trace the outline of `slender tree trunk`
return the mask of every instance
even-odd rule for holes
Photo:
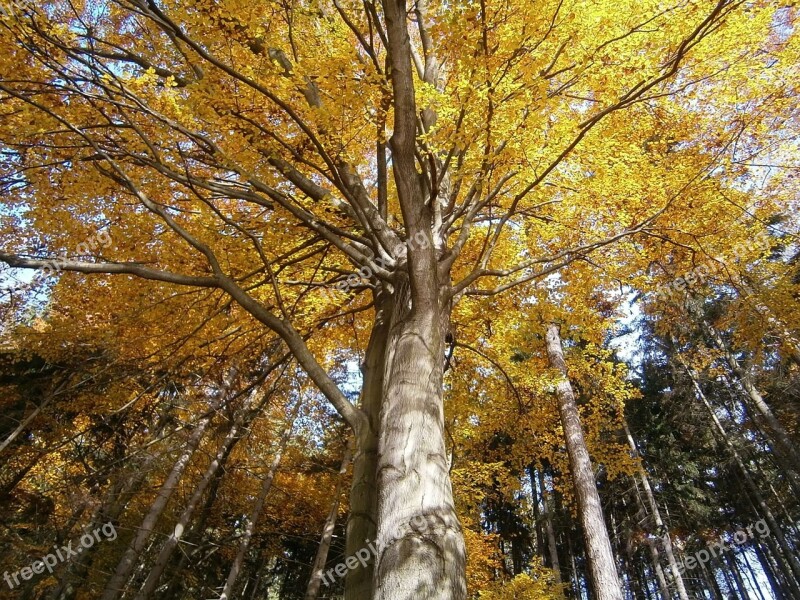
[[[262,557],[258,564],[255,574],[255,580],[251,590],[248,596],[249,600],[256,600],[257,596],[261,583],[264,578],[264,572],[267,566],[267,562],[266,558]],[[244,598],[245,594],[243,593],[242,597]]]
[[[725,585],[728,596],[735,595],[734,589],[735,585],[732,579],[727,566],[722,557],[710,560],[710,568],[712,573],[714,573],[714,567],[717,566],[717,572],[721,572],[725,581]]]
[[[225,474],[224,467],[232,451],[237,443],[247,435],[243,430],[248,428],[254,418],[260,414],[271,399],[277,388],[277,380],[269,388],[258,402],[252,405],[248,399],[240,414],[233,416],[241,434],[236,436],[233,444],[228,444],[223,455],[219,461],[222,468],[218,468],[213,476],[206,495],[206,500],[200,512],[199,520],[191,526],[190,532],[186,537],[187,546],[197,546],[202,540],[208,518],[213,507],[220,485]],[[172,573],[166,585],[166,590],[162,595],[165,599],[179,596],[178,588],[182,581],[180,576],[191,555],[184,551],[177,560],[173,558],[171,566],[165,569]],[[285,363],[283,358],[272,363],[267,374]]]
[[[559,371],[562,377],[556,388],[559,404],[559,410],[569,456],[581,521],[583,527],[589,570],[597,600],[622,600],[622,591],[596,485],[594,474],[585,441],[573,390],[569,381],[558,324],[552,323],[547,326],[546,340],[548,356],[551,367]]]
[[[385,384],[381,420],[378,471],[379,490],[378,505],[378,558],[376,562],[375,600],[415,600],[420,599],[461,600],[466,598],[465,551],[461,527],[454,508],[444,437],[443,392],[444,349],[442,325],[436,310],[411,310],[407,284],[400,283],[387,348]]]
[[[766,520],[770,530],[770,536],[774,536],[781,548],[796,580],[800,582],[800,562],[785,538],[781,529],[771,510],[765,501],[757,486],[750,475],[738,451],[729,438],[726,431],[714,412],[713,408],[701,388],[695,373],[680,359],[693,384],[696,395],[704,404],[721,439],[730,452],[743,476],[745,483],[757,506],[759,514]]]
[[[703,578],[706,583],[706,587],[711,593],[713,600],[723,600],[722,591],[721,591],[714,575],[713,570],[709,570],[703,562],[698,561],[698,566],[703,575]]]
[[[548,550],[551,566],[554,572],[556,583],[561,583],[560,565],[557,550],[556,538],[553,523],[553,513],[552,492],[546,488],[543,474],[539,470],[539,482],[541,487],[542,493],[543,514],[548,546]]]
[[[660,562],[660,553],[654,539],[648,539],[646,543],[647,543],[652,565],[661,595],[664,600],[669,600],[671,596],[665,574]]]
[[[637,567],[635,559],[631,556],[625,561],[629,567],[627,568],[628,574],[628,580],[630,584],[631,593],[634,598],[640,598],[645,595],[644,591],[647,585],[642,585],[642,576]]]
[[[781,588],[783,591],[783,595],[794,600],[800,600],[800,585],[790,569],[787,567],[785,558],[783,555],[784,550],[772,537],[768,536],[764,538],[770,554],[773,558],[775,567],[775,574],[781,582]]]
[[[782,320],[775,316],[772,310],[759,299],[758,295],[751,285],[743,279],[739,277],[738,285],[745,294],[744,298],[767,323],[772,330],[781,341],[781,346],[786,349],[789,357],[796,365],[800,366],[800,340],[786,325]]]
[[[204,493],[212,481],[215,475],[228,455],[231,448],[235,445],[239,438],[240,423],[234,422],[229,429],[214,458],[207,468],[194,490],[178,520],[172,532],[165,542],[142,588],[136,596],[136,600],[147,600],[155,590],[163,572],[168,564],[174,550],[178,545]]]
[[[796,579],[791,573],[791,569],[784,556],[786,549],[780,547],[770,535],[760,540],[752,540],[751,544],[755,550],[760,542],[765,542],[764,550],[768,561],[767,565],[772,569],[774,588],[780,598],[800,600],[800,588]],[[752,490],[747,486],[741,485],[742,492],[750,506],[754,517],[760,517],[770,522],[762,512],[763,510],[759,503],[763,500],[758,493],[753,494]]]
[[[203,538],[207,522],[216,499],[218,491],[225,474],[225,470],[218,470],[210,486],[203,506],[201,510],[198,522],[192,525],[189,533],[185,538],[186,545],[196,549],[191,552],[182,552],[177,559],[173,557],[172,564],[166,569],[170,576],[164,593],[159,595],[164,598],[180,598],[179,588],[184,581],[181,576],[187,564],[192,560]],[[227,463],[230,453],[223,458],[223,463]]]
[[[7,437],[0,445],[0,453],[8,447],[27,427],[35,418],[52,400],[55,396],[55,393],[51,393],[38,405],[31,412],[28,416],[23,419],[20,423]]]
[[[678,570],[678,565],[675,557],[670,534],[664,523],[657,503],[653,492],[649,482],[649,478],[641,462],[641,456],[628,426],[627,422],[624,422],[624,428],[628,443],[635,458],[640,461],[639,466],[639,476],[641,481],[654,523],[656,530],[662,541],[669,566],[674,579],[680,600],[689,600],[687,592],[681,576]]]
[[[328,515],[324,524],[320,543],[312,565],[311,576],[306,589],[304,600],[317,600],[329,551],[338,515],[342,490],[349,465],[351,460],[352,451],[349,445],[345,451],[340,468],[336,487]]]
[[[800,453],[786,430],[764,400],[761,394],[752,381],[750,377],[741,366],[730,350],[720,334],[704,319],[702,325],[706,332],[720,351],[734,376],[754,408],[757,416],[766,423],[777,454],[782,457],[787,466],[793,473],[794,477],[800,476]]]
[[[85,579],[94,557],[98,545],[94,545],[90,548],[85,550],[77,560],[70,563],[58,578],[58,583],[50,593],[50,600],[71,600],[78,590],[74,584]],[[120,514],[108,509],[114,506],[116,498],[125,491],[125,482],[122,477],[118,477],[106,491],[103,500],[98,508],[94,511],[90,520],[90,530],[101,525],[103,520],[102,514],[106,517],[105,523],[116,519]],[[139,477],[134,477],[135,480],[129,483],[137,489],[140,482]],[[142,469],[140,476],[142,480],[147,469]],[[64,540],[57,540],[59,544]],[[70,531],[66,530],[68,536]]]
[[[573,582],[573,591],[576,598],[583,598],[583,591],[581,581],[580,572],[577,564],[575,552],[572,542],[571,536],[568,535],[567,538],[571,572]]]
[[[650,578],[646,568],[644,561],[638,561],[634,560],[634,564],[636,568],[636,578],[639,583],[639,589],[643,596],[648,599],[652,597],[652,594],[650,588]]]
[[[157,453],[149,452],[142,461],[135,465],[132,475],[124,471],[117,474],[111,485],[104,495],[104,500],[94,512],[86,531],[92,531],[99,526],[109,522],[116,522],[123,513],[130,499],[138,492],[158,457]],[[51,600],[72,600],[77,594],[77,582],[85,580],[100,546],[96,544],[84,551],[76,561],[70,563],[59,578],[59,583],[50,594]],[[170,412],[164,411],[158,419],[154,427],[153,439],[158,439],[162,435],[170,417]],[[118,456],[117,460],[125,459],[125,456]]]
[[[748,581],[751,585],[752,589],[755,589],[760,600],[767,600],[765,597],[752,566],[748,557],[748,553],[746,551],[741,553],[745,564],[747,568]],[[756,551],[758,545],[757,541],[753,546],[754,552]]]
[[[786,599],[797,600],[794,596],[777,576],[777,570],[773,564],[767,551],[762,547],[761,543],[756,542],[753,546],[755,553],[759,560],[759,564],[770,585],[770,589],[776,596],[782,600]]]
[[[552,568],[552,562],[548,562],[548,552],[545,545],[542,521],[539,508],[539,498],[540,494],[537,487],[537,479],[536,470],[532,464],[528,466],[528,472],[532,492],[531,497],[531,501],[534,523],[536,538],[536,546],[537,552],[544,562],[546,564]]]
[[[239,549],[230,569],[225,585],[218,600],[227,600],[233,597],[234,588],[242,567],[259,519],[261,515],[284,452],[293,431],[293,424],[301,403],[297,401],[288,422],[285,426],[280,438],[277,448],[269,469],[262,484],[261,490],[253,507],[239,545]]]
[[[737,422],[735,411],[739,410],[750,413],[752,412],[742,394],[742,388],[736,386],[729,374],[723,374],[722,379],[734,405],[733,409],[724,401],[720,403],[722,408],[726,411],[728,419],[732,422]],[[766,458],[774,465],[776,469],[785,475],[785,479],[796,496],[800,496],[800,479],[787,465],[785,457],[776,452],[770,452]],[[755,430],[762,436],[767,444],[774,446],[770,431],[765,429],[765,424],[762,419],[754,418],[752,422]],[[756,461],[757,474],[768,481],[759,465],[759,461]],[[742,401],[736,404],[737,397]],[[776,499],[780,502],[779,497],[775,495]],[[789,522],[793,521],[790,517]]]
[[[741,574],[736,557],[736,553],[728,553],[723,556],[723,560],[726,564],[732,576],[739,594],[739,597],[743,599],[749,598],[749,594]]]
[[[102,600],[116,600],[122,593],[141,553],[154,529],[157,522],[178,484],[190,460],[200,443],[211,419],[211,414],[200,420],[186,443],[186,447],[167,478],[162,485],[153,503],[138,529],[134,538],[120,560],[113,576],[109,579],[102,596]],[[218,401],[214,405],[216,409],[222,402]]]
[[[661,564],[661,557],[656,542],[655,538],[648,535],[645,541],[647,546],[651,564],[661,596],[662,600],[670,600],[671,596],[666,576]],[[641,524],[650,516],[641,497],[639,487],[639,483],[634,479],[634,485],[631,493],[638,508],[637,514],[637,522]],[[617,543],[617,548],[619,553],[620,544],[615,535],[615,540]],[[612,512],[611,516],[612,522],[612,526],[616,529],[614,525],[614,516]]]

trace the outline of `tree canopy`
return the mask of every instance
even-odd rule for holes
[[[800,597],[798,550],[800,307],[797,232],[800,53],[795,2],[776,0],[467,1],[401,0],[53,0],[37,3],[15,0],[0,10],[0,247],[3,329],[0,499],[8,516],[1,553],[21,598],[312,598],[342,595],[349,600],[511,598],[736,597]],[[24,566],[108,522],[120,532],[46,573],[25,578]],[[677,576],[677,566],[716,539],[763,521],[770,531]],[[368,562],[335,570],[374,541]]]

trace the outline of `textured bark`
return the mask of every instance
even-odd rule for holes
[[[387,351],[383,405],[381,410],[378,470],[379,491],[378,504],[378,556],[375,569],[375,600],[413,600],[422,599],[461,600],[466,598],[465,551],[461,529],[454,507],[445,446],[442,389],[444,346],[438,310],[410,310],[407,294],[402,287],[398,292]]]
[[[323,573],[329,551],[334,530],[336,524],[344,480],[351,460],[352,450],[348,446],[343,457],[338,475],[338,479],[328,515],[324,524],[319,546],[312,565],[311,574],[303,600],[316,600],[322,583]]]
[[[551,367],[559,371],[562,377],[557,386],[556,391],[558,398],[560,415],[565,437],[584,536],[590,575],[593,585],[596,600],[622,600],[623,595],[605,522],[593,471],[582,428],[573,390],[567,376],[567,369],[563,354],[558,324],[552,323],[547,326],[546,340],[548,356]]]

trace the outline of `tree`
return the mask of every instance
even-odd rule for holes
[[[788,78],[759,59],[759,49],[781,52],[792,43],[773,39],[772,26],[780,5],[727,0],[662,7],[658,1],[600,5],[555,1],[543,5],[474,3],[366,2],[243,3],[238,0],[192,3],[121,0],[15,5],[2,16],[2,146],[8,158],[1,177],[6,199],[0,259],[14,268],[48,269],[75,286],[89,274],[121,275],[103,280],[115,303],[135,299],[127,275],[151,280],[164,298],[192,292],[196,310],[212,313],[223,296],[278,338],[355,434],[356,450],[347,539],[350,551],[375,538],[379,551],[372,575],[354,572],[347,583],[348,598],[465,598],[465,544],[453,499],[446,444],[443,396],[447,349],[457,342],[452,320],[454,307],[470,295],[531,294],[534,283],[627,237],[635,241],[668,229],[681,203],[730,184],[722,176],[707,184],[733,141],[743,138],[732,94],[721,94],[713,117],[691,108],[699,102],[754,71],[771,82],[778,98],[792,97],[776,83]],[[333,323],[370,310],[360,403],[354,403],[335,382],[315,334]],[[661,125],[679,111],[690,125],[713,123],[712,134],[692,136],[677,153]],[[633,165],[642,170],[614,193],[618,173]]]
[[[552,368],[557,370],[562,378],[557,385],[559,409],[572,471],[585,538],[586,547],[595,594],[598,599],[622,599],[622,589],[619,582],[612,550],[595,481],[594,473],[589,456],[577,408],[574,392],[568,378],[567,368],[565,364],[558,323],[550,323],[547,328],[546,339],[548,356]]]

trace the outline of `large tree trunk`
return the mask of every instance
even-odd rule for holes
[[[375,569],[375,600],[417,600],[422,599],[461,600],[466,598],[465,551],[461,528],[454,507],[444,437],[443,392],[444,348],[442,326],[439,311],[411,309],[407,282],[397,290],[387,351],[383,405],[381,411],[378,468],[379,493],[378,502],[378,556]]]
[[[546,340],[547,350],[550,366],[559,371],[562,376],[556,388],[560,413],[575,489],[581,521],[583,528],[589,569],[596,600],[622,600],[623,596],[621,587],[595,481],[594,474],[585,441],[573,390],[567,376],[567,369],[563,354],[559,328],[558,324],[552,323],[547,326]]]
[[[320,543],[312,565],[311,575],[305,593],[304,600],[316,600],[323,577],[323,573],[330,547],[338,515],[343,484],[351,460],[352,450],[348,445],[342,460],[334,493],[329,512],[323,527]]]

